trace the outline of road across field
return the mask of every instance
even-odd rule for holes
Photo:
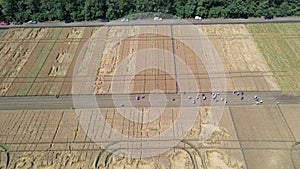
[[[282,18],[275,18],[271,20],[266,20],[262,18],[239,19],[207,19],[199,21],[192,19],[178,19],[176,20],[166,19],[162,21],[144,20],[133,20],[129,22],[122,22],[119,20],[117,20],[109,22],[100,22],[96,21],[86,22],[77,22],[66,24],[63,22],[46,22],[35,24],[29,24],[25,23],[24,25],[18,25],[0,26],[0,29],[17,28],[48,28],[71,27],[87,27],[110,26],[134,26],[132,25],[138,26],[161,25],[187,25],[192,24],[199,25],[203,25],[226,24],[255,24],[278,23],[289,23],[300,22],[300,17],[284,17]]]
[[[54,96],[39,96],[17,97],[0,97],[0,106],[1,110],[41,110],[54,109],[89,108],[110,108],[119,107],[123,105],[115,105],[111,95],[79,95],[73,96],[69,96],[60,96],[58,99]],[[267,92],[248,92],[244,94],[244,98],[242,101],[240,97],[231,93],[221,93],[216,100],[219,102],[212,100],[209,93],[205,93],[208,99],[204,101],[200,96],[198,101],[196,98],[198,93],[175,94],[166,94],[166,98],[161,95],[162,102],[166,101],[166,107],[183,107],[200,106],[222,105],[225,103],[220,100],[223,96],[228,101],[227,106],[244,106],[255,105],[253,98],[256,94],[264,103],[261,105],[273,105],[278,102],[281,104],[300,104],[300,94],[298,93]],[[150,107],[149,97],[146,93],[145,98],[138,101],[136,99],[136,95],[125,95],[113,95],[119,100],[118,104],[124,100],[124,104],[128,99],[131,101],[132,105],[124,105],[124,107]],[[72,99],[75,99],[77,104],[75,106]],[[155,94],[159,95],[154,98],[159,98],[161,94]],[[193,99],[196,99],[194,104],[192,103]],[[92,101],[96,98],[97,103]],[[151,106],[153,107],[157,106],[152,104]],[[174,97],[175,101],[171,101]],[[188,97],[192,97],[191,99]]]

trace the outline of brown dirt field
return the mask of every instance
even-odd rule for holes
[[[231,110],[232,111],[234,120],[235,120],[239,136],[242,141],[251,140],[265,140],[292,141],[291,135],[287,132],[288,130],[277,107],[273,106],[257,106],[259,107],[254,107],[238,108],[232,107]],[[243,123],[246,118],[249,123]]]
[[[246,150],[245,153],[245,155],[248,160],[248,164],[249,168],[285,168],[290,169],[295,168],[292,163],[290,156],[290,151],[284,150]]]
[[[205,66],[205,59],[206,55],[204,49],[196,51],[193,49],[198,49],[200,45],[202,49],[205,48],[210,44],[206,44],[204,41],[200,41],[199,37],[196,37],[191,34],[195,33],[194,27],[186,26],[173,26],[173,34],[175,39],[175,50],[176,54],[184,63],[183,67],[178,67],[177,70],[178,78],[182,77],[184,81],[191,79],[194,77],[197,83],[197,88],[190,86],[191,82],[186,82],[186,85],[189,85],[188,90],[192,92],[205,91],[211,91],[211,86],[208,78],[208,74],[207,70]],[[192,74],[189,73],[188,69],[190,69]],[[203,57],[202,61],[199,57]],[[177,59],[177,67],[179,61]],[[196,53],[200,51],[202,53]],[[211,52],[209,55],[213,55]]]
[[[125,37],[120,35],[120,32],[124,31],[124,34],[129,36],[132,35],[138,31],[140,32],[157,32],[157,34],[163,34],[162,32],[165,31],[166,26],[162,27],[158,26],[152,26],[144,30],[143,26],[138,29],[130,30],[127,27],[123,28],[112,28],[108,33],[108,37],[115,36],[115,41],[110,41],[106,42],[106,47],[104,51],[104,55],[99,68],[98,72],[98,76],[96,82],[96,93],[111,93],[111,89],[110,84],[106,84],[107,82],[104,77],[111,76],[111,78],[114,74],[115,70],[122,61],[130,55],[145,49],[153,48],[155,49],[172,51],[171,41],[170,37],[156,35],[156,34],[141,34],[137,36],[129,37],[123,40],[114,47],[112,45],[116,43],[120,38]],[[157,87],[164,90],[166,92],[171,93],[175,92],[175,87],[167,87],[167,79],[170,84],[175,85],[175,82],[173,78],[165,72],[155,69],[148,69],[138,73],[133,80],[130,85],[130,89],[129,93],[144,93],[150,92]],[[133,61],[136,63],[144,63],[149,64],[148,66],[159,64],[170,72],[175,72],[171,68],[175,66],[170,66],[165,64],[173,64],[173,61],[167,60],[163,57],[165,53],[162,51],[156,55],[152,55],[148,52],[150,56],[156,59],[147,61],[147,57],[145,61],[139,61],[140,57],[137,57],[137,60]],[[125,74],[131,75],[131,71],[135,70],[137,65],[131,65],[128,68],[129,71]],[[119,81],[123,80],[127,84],[126,79],[119,77],[114,77]],[[124,86],[124,84],[116,84],[120,86]],[[119,31],[119,34],[115,33]],[[127,32],[131,31],[131,33]],[[127,81],[129,82],[129,78]]]
[[[178,110],[176,109],[171,108],[167,108],[161,115],[159,118],[154,121],[141,124],[142,123],[137,123],[129,120],[124,117],[115,109],[106,109],[101,111],[103,111],[102,116],[106,117],[107,121],[115,130],[124,135],[127,136],[135,138],[148,138],[159,135],[161,133],[170,127],[170,125],[174,123],[173,119],[177,119]],[[151,110],[147,108],[142,108],[137,110],[140,111],[140,115],[144,117],[142,118],[147,121],[150,112],[156,111],[153,109]],[[129,114],[134,115],[134,109],[129,108],[127,109],[123,109],[121,110],[125,112],[123,113]]]
[[[203,61],[210,59],[212,69],[218,65],[223,63],[226,75],[226,90],[261,91],[278,91],[279,87],[273,77],[273,75],[261,54],[257,48],[253,39],[245,26],[245,25],[207,25],[203,26],[197,26],[202,33],[207,36],[214,46],[221,59],[222,63],[216,63],[218,60],[209,58],[212,53],[206,53],[210,50],[206,41],[202,41],[202,50],[199,54],[205,60],[200,60],[197,55],[181,42],[186,43],[194,48],[199,48],[199,44],[195,44],[194,30],[189,31],[191,28],[184,26],[173,26],[174,41],[176,53],[191,70],[196,79],[198,85],[198,89],[191,89],[190,83],[186,83],[188,91],[211,91],[211,82],[215,83],[219,77],[220,79],[218,70],[213,70],[216,72],[210,72],[210,79]],[[113,44],[113,40],[107,42],[103,60],[100,64],[99,72],[103,75],[113,76],[113,72],[123,59],[122,58],[127,56],[131,53],[136,51],[136,44],[139,51],[148,48],[154,48],[163,49],[172,52],[171,38],[147,34],[146,36],[139,35],[139,37],[132,37],[128,39],[131,43],[124,41],[114,47],[108,44]],[[140,72],[138,76],[131,83],[130,93],[146,93],[158,87],[164,89],[166,93],[171,93],[175,91],[173,86],[174,82],[162,79],[161,75],[158,70],[148,70],[143,73]],[[136,32],[158,32],[163,32],[171,35],[171,27],[167,26],[151,26],[147,27],[138,27]],[[111,88],[109,84],[105,84],[104,77],[99,76],[96,85],[96,93],[111,93]],[[119,38],[129,34],[126,27],[124,28],[118,28],[110,29],[107,37],[115,36],[115,42]],[[156,63],[164,65],[168,69],[167,67],[174,67],[172,61],[160,59],[165,55],[162,51],[155,60],[146,60],[146,63]],[[177,75],[184,80],[192,78],[185,75],[188,73],[187,67],[182,65],[184,67],[177,67]],[[225,84],[215,84],[214,90],[224,90]],[[169,74],[165,73],[166,79],[173,79]],[[156,75],[154,79],[150,76],[152,74]],[[104,69],[110,70],[106,74]],[[132,52],[127,50],[131,48]],[[100,86],[106,86],[105,89]],[[125,86],[120,84],[119,86]]]
[[[286,119],[287,123],[290,128],[293,135],[296,140],[300,140],[299,123],[298,124],[299,116],[299,110],[300,106],[299,104],[297,105],[280,105],[279,109],[283,114],[284,118]]]

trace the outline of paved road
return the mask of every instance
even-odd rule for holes
[[[77,95],[73,97],[71,96],[60,96],[58,99],[53,96],[39,96],[17,97],[0,97],[0,110],[30,110],[57,109],[65,109],[78,108],[76,109],[85,108],[95,108],[99,107],[103,108],[107,108],[120,107],[122,103],[126,107],[147,107],[151,106],[156,107],[162,106],[165,101],[167,107],[185,107],[198,106],[223,105],[224,103],[220,101],[221,97],[225,98],[225,94],[221,93],[218,97],[219,102],[212,101],[209,93],[205,93],[207,100],[201,100],[203,99],[196,100],[196,104],[192,104],[192,100],[196,98],[197,94],[195,93],[188,93],[184,95],[178,94],[170,94],[162,95],[156,94],[150,96],[145,94],[145,98],[138,101],[135,100],[136,95],[129,95],[129,99],[126,95],[115,95],[120,102],[115,105],[114,101],[111,95]],[[233,93],[226,93],[227,105],[230,106],[243,106],[255,105],[253,98],[256,95],[265,102],[261,105],[275,105],[278,101],[281,104],[300,104],[300,93],[293,93],[271,92],[245,92],[244,95],[245,99],[240,101],[240,97],[232,94]],[[155,98],[154,104],[150,104],[149,98]],[[188,99],[190,95],[193,99]],[[74,105],[74,99],[77,102]],[[129,104],[128,99],[132,104],[132,105]],[[175,101],[171,100],[175,97]]]
[[[239,19],[207,19],[199,21],[200,20],[195,20],[191,19],[183,20],[180,19],[176,20],[171,20],[167,19],[162,21],[154,21],[150,19],[148,20],[135,20],[128,22],[122,22],[119,20],[108,22],[91,21],[87,22],[88,21],[82,22],[77,22],[66,24],[63,22],[44,22],[36,24],[28,24],[26,23],[22,25],[18,25],[0,26],[0,29],[17,28],[44,28],[67,27],[86,27],[109,26],[137,26],[160,25],[188,25],[193,24],[197,25],[218,24],[254,24],[277,23],[287,23],[300,22],[300,17],[286,17],[282,18],[275,18],[271,20],[266,20],[262,18]]]

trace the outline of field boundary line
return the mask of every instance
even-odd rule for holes
[[[243,158],[245,163],[246,169],[250,168],[248,166],[248,165],[245,155],[243,146],[242,146],[238,132],[235,120],[234,119],[232,111],[230,107],[228,107],[232,122],[233,122],[233,126],[235,130],[238,141],[240,148],[240,149],[242,153]]]
[[[174,65],[175,77],[176,84],[175,82],[176,88],[176,93],[177,93],[179,92],[178,87],[178,78],[177,71],[176,56],[176,52],[174,38],[173,25],[170,25],[171,29],[171,33],[172,49],[174,61]]]

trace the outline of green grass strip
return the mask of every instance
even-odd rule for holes
[[[300,91],[300,87],[299,80],[294,78],[296,78],[295,73],[299,72],[300,62],[299,56],[297,56],[298,47],[295,46],[295,42],[297,45],[300,41],[297,37],[300,30],[299,28],[300,24],[296,23],[294,24],[253,24],[247,25],[248,30],[252,35],[257,45],[258,49],[262,52],[263,56],[272,72],[280,87],[284,91]]]
[[[28,73],[26,82],[21,86],[17,94],[17,95],[22,96],[27,95],[33,83],[41,69],[48,56],[54,45],[62,30],[61,28],[57,28],[55,29],[54,29],[52,37],[54,37],[53,39],[49,39],[47,44],[45,45],[32,68],[29,73]]]

